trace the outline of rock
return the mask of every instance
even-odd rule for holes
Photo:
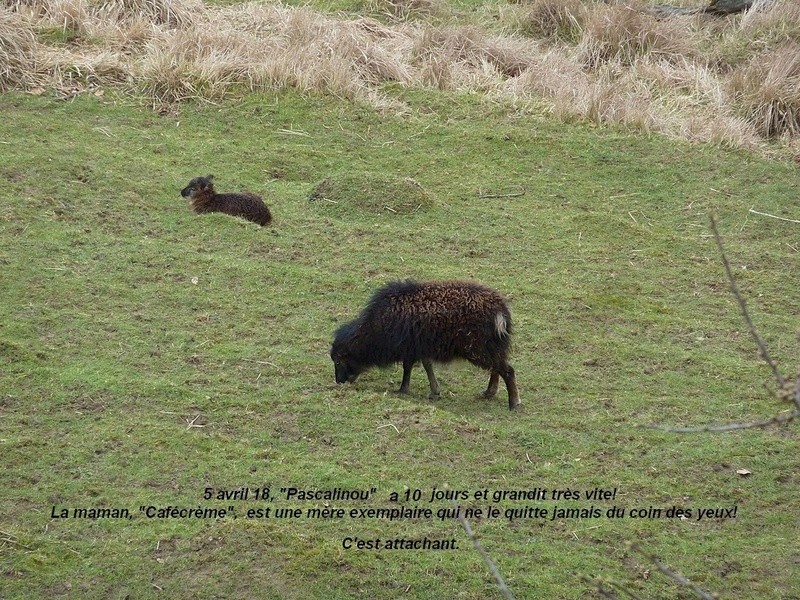
[[[753,0],[712,0],[710,5],[703,11],[709,14],[724,15],[737,13],[748,9],[753,5]]]

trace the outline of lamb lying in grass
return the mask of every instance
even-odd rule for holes
[[[197,213],[221,212],[232,216],[241,217],[263,226],[268,225],[272,219],[270,211],[259,196],[249,192],[216,194],[213,185],[213,174],[206,177],[198,177],[191,180],[187,186],[181,192],[181,196],[190,198],[192,209]]]

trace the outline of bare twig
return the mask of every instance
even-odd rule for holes
[[[800,377],[799,375],[795,385],[794,394],[792,399],[796,407],[798,407],[798,411],[794,412],[800,412]]]
[[[506,584],[496,565],[483,547],[469,523],[460,511],[457,503],[453,501],[454,508],[456,506],[459,521],[467,534],[474,548],[478,552],[489,569],[497,585],[499,590],[504,597],[509,600],[514,600],[514,596]]]
[[[716,219],[712,215],[711,224],[713,235],[721,256],[731,290],[739,305],[741,313],[751,335],[759,349],[760,356],[769,366],[778,385],[778,391],[776,395],[781,399],[786,399],[792,401],[795,407],[794,411],[778,414],[771,418],[745,423],[734,423],[718,425],[708,425],[697,427],[677,427],[657,424],[643,425],[643,427],[677,433],[722,432],[745,429],[765,427],[776,424],[786,423],[800,416],[800,376],[795,383],[786,380],[780,372],[777,365],[768,352],[766,344],[756,330],[747,310],[746,304],[733,276],[716,223]]]
[[[800,220],[790,219],[758,211],[749,208],[749,212],[755,214],[763,216],[770,217],[776,219],[793,223],[800,223]]]
[[[23,548],[27,550],[31,550],[30,547],[23,544],[16,539],[12,534],[4,532],[0,532],[4,537],[0,538],[0,542],[4,542]]]
[[[261,361],[253,359],[243,358],[239,360],[241,360],[247,362],[249,362],[261,365],[266,365],[271,366],[277,369],[281,368],[280,367],[274,363],[267,361]]]
[[[625,587],[612,580],[592,579],[582,575],[581,580],[597,589],[595,590],[603,597],[615,600],[617,600],[621,597],[613,590],[615,589],[622,593],[626,596],[634,600],[642,600],[641,597]]]
[[[612,600],[618,600],[619,596],[611,589],[607,588],[608,583],[598,579],[592,579],[586,576],[582,576],[581,580],[585,583],[593,587],[600,596]]]
[[[796,410],[786,413],[781,413],[769,419],[762,420],[744,423],[734,423],[718,425],[708,425],[697,427],[676,427],[657,424],[644,425],[641,427],[676,433],[722,432],[746,429],[766,427],[776,424],[780,424],[788,422],[800,416],[800,411]]]
[[[651,560],[658,570],[660,572],[680,585],[689,589],[693,592],[700,598],[704,600],[717,600],[716,596],[705,591],[700,588],[680,573],[672,569],[660,561],[658,557],[645,551],[635,543],[630,543],[630,549],[646,557]]]
[[[202,428],[206,426],[203,424],[196,424],[196,421],[203,415],[199,414],[192,419],[191,420],[187,418],[185,421],[188,424],[187,429],[196,428]]]
[[[292,135],[304,137],[311,137],[311,135],[306,132],[300,130],[296,130],[280,128],[277,131],[278,133],[286,135]]]
[[[758,333],[748,313],[744,299],[741,294],[732,273],[727,257],[725,253],[714,216],[711,216],[711,226],[715,241],[720,252],[723,263],[729,282],[731,290],[737,301],[740,307],[740,310],[751,335],[758,346],[760,355],[770,367],[777,382],[780,389],[785,388],[785,381],[783,377],[780,373],[776,364],[770,356],[764,341]]]
[[[642,600],[640,596],[634,593],[628,589],[613,581],[609,582],[609,584],[612,587],[623,593],[634,600]]]
[[[499,198],[516,197],[523,196],[526,192],[525,188],[521,187],[519,192],[514,192],[501,194],[495,193],[488,193],[484,194],[479,192],[478,197],[482,199],[489,198]]]

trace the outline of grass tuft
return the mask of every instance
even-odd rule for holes
[[[23,20],[13,11],[5,7],[0,7],[0,91],[30,87],[36,83],[35,75],[40,69],[41,50],[32,30],[24,26]]]
[[[431,209],[434,204],[433,197],[413,178],[362,172],[333,175],[316,184],[309,196],[310,201],[334,207],[334,211],[353,212],[380,214],[408,214]]]
[[[763,137],[792,136],[800,135],[800,44],[793,44],[755,58],[732,78],[730,86],[732,94],[737,97],[747,118]]]
[[[629,6],[620,5],[610,7],[606,10],[592,12],[586,23],[579,45],[581,62],[589,68],[595,69],[610,63],[618,63],[624,66],[631,66],[639,59],[646,56],[661,59],[669,57],[691,57],[692,52],[688,43],[683,41],[678,28],[670,23],[661,21],[650,15]]]
[[[579,0],[534,0],[533,2],[525,3],[513,8],[512,12],[515,23],[514,30],[524,35],[534,38],[560,42],[573,43],[577,42],[583,32],[589,12],[587,5]]]
[[[447,0],[370,0],[369,7],[373,10],[389,16],[392,20],[400,20],[440,18],[449,13]]]

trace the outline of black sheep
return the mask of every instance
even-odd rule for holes
[[[216,194],[213,185],[213,174],[206,177],[198,177],[191,180],[188,185],[181,192],[181,197],[190,197],[192,209],[197,213],[220,212],[249,220],[262,226],[268,225],[272,219],[271,213],[260,197],[249,192]]]
[[[431,399],[439,396],[439,387],[433,371],[432,362],[446,363],[461,358],[490,371],[490,380],[482,397],[490,398],[496,394],[500,376],[504,380],[508,393],[510,410],[517,408],[520,403],[513,369],[508,362],[512,328],[511,316],[505,299],[497,292],[477,283],[458,281],[429,282],[400,281],[390,283],[376,291],[366,307],[357,319],[340,327],[336,332],[330,354],[335,366],[335,379],[337,383],[353,382],[362,371],[374,366],[385,366],[398,362],[403,362],[403,378],[399,393],[408,393],[412,367],[417,362],[421,362],[428,376]]]

